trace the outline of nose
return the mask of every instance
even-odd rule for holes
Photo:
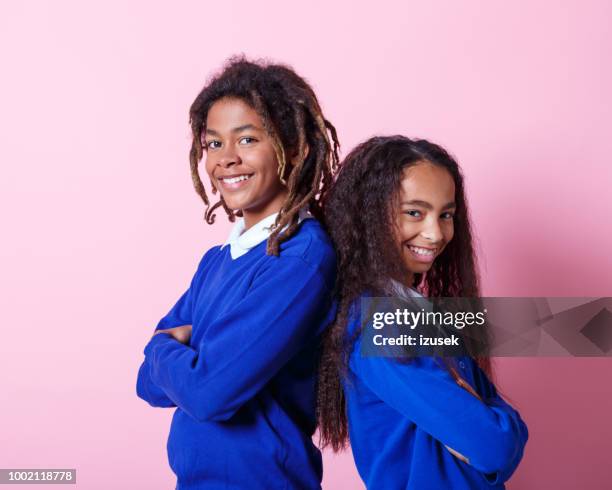
[[[222,151],[217,161],[217,165],[225,169],[230,167],[241,162],[239,155],[231,145],[227,145]]]
[[[431,219],[424,222],[424,226],[421,232],[421,236],[427,240],[433,243],[437,243],[441,241],[443,237],[442,231],[437,219]]]

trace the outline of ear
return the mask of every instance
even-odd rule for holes
[[[299,155],[295,152],[291,159],[291,163],[294,167],[296,163]],[[308,157],[310,149],[308,143],[305,144],[305,148],[304,161]]]

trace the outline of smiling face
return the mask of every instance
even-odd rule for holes
[[[203,144],[207,151],[205,167],[211,181],[221,194],[227,206],[233,210],[242,210],[246,229],[267,216],[280,210],[287,197],[287,188],[282,184],[278,175],[278,163],[271,138],[264,128],[262,120],[255,110],[241,99],[228,97],[217,100],[209,109],[206,121],[206,130],[203,136]]]
[[[408,270],[412,275],[427,272],[431,267],[433,263],[453,237],[454,233],[455,191],[455,183],[450,173],[442,167],[426,162],[420,162],[415,165],[405,169],[403,173],[399,195],[399,206],[396,217],[396,241],[401,250],[401,255]],[[412,277],[407,278],[406,284],[412,285]]]

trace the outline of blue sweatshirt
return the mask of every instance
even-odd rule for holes
[[[455,382],[451,374],[431,357],[418,357],[407,362],[387,357],[361,357],[362,336],[359,336],[350,355],[348,376],[345,382],[350,441],[357,468],[368,489],[452,490],[473,489],[502,489],[520,462],[528,436],[528,430],[519,413],[503,400],[485,374],[471,358],[466,356],[455,358],[459,375],[467,381],[484,400],[479,400]],[[360,319],[358,300],[352,307],[347,331],[350,336],[359,328]],[[445,444],[469,459],[469,465],[453,455]]]
[[[316,357],[320,334],[333,319],[335,307],[331,293],[335,279],[335,253],[327,235],[315,219],[305,219],[300,225],[295,235],[281,245],[279,257],[265,255],[266,239],[232,259],[231,247],[213,247],[202,258],[190,286],[167,315],[160,320],[157,329],[165,329],[188,324],[194,325],[189,345],[181,344],[165,333],[154,335],[144,349],[145,359],[139,370],[137,384],[137,395],[156,407],[177,407],[173,415],[167,447],[170,466],[176,475],[178,489],[319,489],[322,476],[321,454],[311,440],[316,427],[315,404]]]

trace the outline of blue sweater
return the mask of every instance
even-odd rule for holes
[[[336,307],[331,294],[336,272],[335,253],[328,237],[315,219],[307,219],[301,223],[295,235],[281,245],[280,257],[265,255],[266,240],[234,260],[230,257],[230,247],[213,247],[202,258],[190,286],[156,328],[165,329],[188,324],[193,324],[191,343],[185,346],[164,333],[154,335],[144,349],[145,359],[139,370],[137,384],[137,395],[156,407],[175,407],[167,445],[170,466],[176,475],[178,489],[319,489],[322,476],[321,454],[311,440],[316,427],[315,406],[316,357],[320,334],[333,319]]]
[[[350,441],[357,468],[368,489],[452,490],[475,489],[502,489],[520,462],[528,436],[528,429],[517,411],[501,398],[485,374],[470,357],[456,357],[459,375],[469,383],[484,400],[479,400],[457,384],[448,371],[440,366],[433,357],[418,357],[408,362],[386,357],[361,357],[361,336],[359,336],[350,355],[348,376],[345,382]],[[360,324],[359,301],[352,306],[348,327],[349,336],[355,333]],[[446,449],[445,444],[469,459],[469,464],[463,462]]]

